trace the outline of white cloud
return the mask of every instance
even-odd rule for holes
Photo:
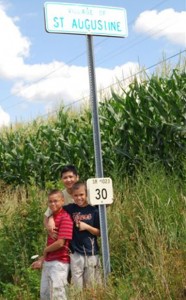
[[[135,23],[134,28],[137,32],[141,32],[153,37],[154,38],[166,37],[171,43],[176,44],[183,46],[186,46],[186,33],[185,29],[186,19],[186,11],[178,12],[170,8],[159,12],[156,10],[149,11],[145,11],[139,15],[139,16]]]
[[[53,73],[48,77],[34,83],[25,84],[24,81],[17,82],[12,89],[12,93],[16,94],[23,98],[27,99],[29,101],[42,101],[47,103],[51,101],[58,102],[61,100],[63,103],[68,104],[85,97],[89,96],[89,84],[88,71],[87,67],[69,66],[63,63],[55,62],[53,65],[54,70],[56,66],[57,71]],[[127,84],[131,82],[131,75],[139,71],[139,65],[131,62],[124,65],[115,67],[114,69],[98,68],[96,70],[96,74],[97,90],[104,89],[115,83],[118,80],[123,80],[130,76],[130,78],[124,82]],[[42,77],[42,73],[46,74],[45,65],[42,72],[42,65],[39,69],[36,65],[31,67],[36,68],[40,73],[40,77]],[[50,65],[48,65],[46,69],[50,69]]]
[[[7,15],[4,7],[0,5],[0,37],[1,41],[0,54],[0,77],[12,80],[13,84],[11,92],[12,94],[22,98],[26,101],[31,102],[44,102],[47,106],[51,102],[55,104],[61,101],[65,104],[68,104],[85,97],[89,96],[89,88],[88,67],[73,66],[69,66],[62,62],[54,61],[48,64],[32,64],[34,65],[25,64],[25,58],[29,56],[31,43],[28,37],[23,36],[18,26],[19,19],[15,16],[14,20]],[[107,87],[118,79],[119,80],[123,79],[123,73],[128,74],[132,68],[136,70],[136,63],[130,63],[122,66],[117,67],[112,70],[104,68],[97,68],[96,73],[97,89],[102,89]]]
[[[1,27],[0,36],[1,41],[0,52],[0,77],[11,79],[19,77],[21,73],[22,68],[24,68],[24,58],[28,56],[31,44],[28,38],[23,36],[22,35],[19,28],[15,22],[16,18],[13,19],[7,16],[5,9],[5,7],[0,4],[0,29]]]
[[[1,107],[0,105],[0,127],[6,126],[10,125],[10,117]]]

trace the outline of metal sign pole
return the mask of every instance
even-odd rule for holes
[[[93,124],[93,128],[94,148],[95,156],[96,174],[97,178],[99,178],[103,177],[102,152],[101,154],[101,143],[99,123],[98,110],[97,100],[96,85],[95,72],[94,63],[93,48],[92,41],[93,37],[91,35],[87,35],[88,58],[89,72],[90,92],[91,104]],[[106,281],[108,273],[110,273],[110,261],[109,248],[108,237],[107,226],[106,209],[106,205],[99,205],[100,227],[101,231],[102,249],[103,266],[104,276],[104,281],[106,285]]]

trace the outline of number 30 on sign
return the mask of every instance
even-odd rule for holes
[[[110,178],[92,178],[87,180],[87,188],[89,203],[92,205],[98,205],[109,204],[113,203],[113,194],[112,179]]]

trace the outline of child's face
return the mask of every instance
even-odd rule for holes
[[[62,193],[55,193],[57,194],[50,195],[48,199],[48,205],[49,207],[52,211],[52,213],[57,213],[61,208],[64,204],[64,199],[61,194]]]
[[[83,207],[87,206],[88,202],[87,204],[87,196],[86,191],[84,186],[82,186],[77,189],[73,190],[72,196],[74,200],[75,204],[77,204],[79,207]]]
[[[70,171],[68,171],[64,173],[61,178],[64,184],[64,185],[67,189],[71,189],[74,183],[76,183],[78,181],[79,177],[72,172]]]

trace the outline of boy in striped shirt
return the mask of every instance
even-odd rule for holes
[[[32,264],[32,268],[39,268],[42,264],[42,270],[40,292],[40,299],[43,300],[55,299],[58,300],[66,300],[67,298],[66,294],[67,278],[69,270],[70,257],[69,256],[69,244],[72,237],[73,227],[73,223],[71,218],[69,214],[63,209],[64,201],[64,197],[61,191],[56,189],[51,191],[48,196],[48,205],[51,210],[57,230],[57,239],[55,240],[48,234],[47,240],[47,244],[43,252],[43,257],[37,261]]]

